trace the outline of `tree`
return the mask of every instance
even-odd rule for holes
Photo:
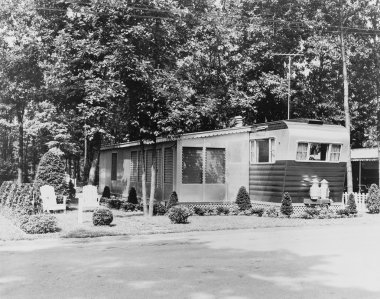
[[[251,208],[252,207],[249,195],[245,187],[243,186],[241,186],[239,190],[235,201],[238,206],[240,210],[246,210]]]
[[[380,211],[380,192],[378,187],[376,184],[372,184],[368,192],[366,200],[366,206],[369,212],[372,213],[379,213]]]
[[[34,1],[18,1],[8,0],[0,8],[0,100],[2,105],[7,107],[8,111],[14,115],[18,126],[18,184],[22,183],[24,179],[24,122],[26,107],[30,101],[35,101],[41,96],[41,87],[43,83],[43,74],[39,64],[42,51],[42,44],[38,29],[42,22],[36,12]]]
[[[356,202],[355,201],[355,197],[353,193],[351,193],[348,198],[347,204],[347,208],[351,215],[352,214],[356,214],[358,213],[357,208]]]
[[[287,216],[290,216],[292,213],[293,215],[293,210],[292,201],[290,196],[288,192],[285,192],[283,195],[283,196],[281,204],[281,213]]]

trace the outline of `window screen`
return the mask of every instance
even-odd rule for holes
[[[117,180],[117,153],[112,153],[111,171],[111,180]]]
[[[153,159],[153,152],[152,150],[148,150],[146,153],[146,180],[147,182],[151,182],[151,170]]]
[[[206,184],[224,184],[225,182],[225,149],[217,148],[207,148],[206,151],[206,163],[205,176]]]
[[[132,151],[131,154],[131,181],[135,181],[135,183],[138,179],[138,152],[136,151]]]
[[[183,184],[202,184],[203,179],[203,165],[202,152],[202,148],[194,147],[183,147],[182,158],[182,180]]]
[[[141,181],[142,177],[143,167],[143,155],[141,151],[139,151],[138,154],[138,181]]]
[[[327,157],[327,153],[329,145],[329,144],[314,143],[310,143],[309,158],[309,160],[326,161]]]

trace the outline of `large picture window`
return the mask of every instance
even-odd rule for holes
[[[208,184],[224,184],[225,182],[225,149],[219,148],[206,148],[206,160],[205,179],[205,183]]]
[[[259,139],[251,141],[251,163],[274,163],[275,161],[275,143],[274,138],[268,138],[264,139]]]
[[[297,148],[296,161],[322,161],[339,162],[340,159],[341,145],[337,144],[318,143],[312,142],[306,143],[308,142],[299,142]]]
[[[183,184],[202,184],[203,178],[203,160],[202,153],[203,151],[201,147],[183,147],[182,160],[182,180]]]

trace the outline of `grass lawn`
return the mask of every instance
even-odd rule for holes
[[[148,234],[199,231],[208,231],[238,229],[245,229],[273,227],[281,227],[327,225],[353,225],[361,223],[380,223],[380,215],[375,215],[365,214],[361,217],[337,219],[312,219],[308,220],[302,219],[273,218],[253,216],[193,216],[189,218],[190,223],[186,224],[172,224],[167,216],[144,217],[141,213],[129,213],[119,210],[112,210],[114,217],[111,226],[94,226],[92,223],[92,211],[83,212],[83,224],[78,224],[78,213],[76,209],[72,209],[65,214],[61,213],[54,214],[58,220],[59,232],[39,235],[29,235],[24,233],[14,226],[6,219],[0,215],[0,240],[11,240],[45,238],[71,238],[108,236],[117,235],[129,235]]]

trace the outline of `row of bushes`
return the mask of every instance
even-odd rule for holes
[[[27,233],[34,234],[53,232],[58,230],[56,217],[45,214],[38,214],[33,202],[34,190],[33,185],[26,183],[19,185],[13,182],[5,181],[0,187],[0,205],[2,214],[12,221],[17,226]]]

